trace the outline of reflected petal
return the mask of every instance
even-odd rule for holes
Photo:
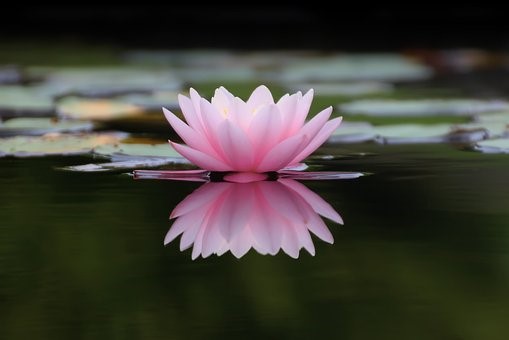
[[[283,178],[276,181],[256,181],[243,183],[227,182],[207,182],[184,199],[171,213],[171,218],[177,218],[166,236],[164,243],[169,243],[182,233],[179,247],[183,250],[193,246],[192,258],[207,257],[213,254],[221,255],[229,251],[239,259],[253,247],[258,253],[276,255],[280,249],[293,258],[298,258],[300,249],[305,248],[311,255],[315,255],[315,249],[310,233],[327,242],[332,243],[334,238],[320,215],[337,222],[343,222],[337,212],[326,202],[305,186],[289,178]]]

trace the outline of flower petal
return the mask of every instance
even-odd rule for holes
[[[342,120],[342,117],[338,117],[327,122],[311,141],[309,143],[289,164],[293,164],[299,162],[310,155],[313,152],[324,143],[337,128],[340,124]]]
[[[274,100],[270,91],[265,85],[260,85],[254,90],[249,98],[246,102],[250,110],[254,110],[263,105],[274,104]]]
[[[204,130],[200,115],[196,111],[192,101],[187,97],[183,95],[179,94],[178,97],[178,101],[183,115],[188,125],[195,130],[204,135]]]
[[[311,206],[314,211],[323,216],[339,224],[343,224],[343,221],[341,217],[333,207],[318,195],[309,189],[304,185],[294,180],[281,178],[277,180],[284,185],[290,190],[294,191],[296,193],[301,197]]]
[[[296,112],[291,125],[289,129],[290,131],[290,135],[295,133],[302,128],[310,109],[314,94],[314,90],[310,89],[302,98],[302,99],[298,101],[297,108]]]
[[[177,133],[187,145],[194,149],[198,150],[207,154],[210,154],[217,158],[220,158],[216,151],[212,148],[210,144],[203,136],[199,134],[170,111],[164,108],[163,109],[164,115],[170,124]]]
[[[301,152],[301,151],[308,142],[307,136],[303,135],[295,135],[284,140],[278,144],[272,149],[269,151],[258,165],[256,169],[259,172],[276,171],[281,169],[290,164],[290,161],[295,158],[296,155]]]
[[[281,139],[281,131],[283,128],[281,115],[277,106],[275,105],[269,105],[264,107],[258,112],[254,116],[249,127],[249,136],[254,146],[255,158],[256,161],[260,161],[264,157],[268,150],[278,143]]]
[[[228,163],[232,166],[234,171],[252,171],[254,159],[253,148],[251,142],[243,130],[236,126],[229,120],[224,120],[220,125],[218,129],[218,137],[222,148],[227,158]]]
[[[175,143],[170,140],[170,144],[175,148],[175,150],[194,164],[203,169],[213,171],[228,171],[232,170],[231,166],[226,165],[224,162],[202,152],[194,149],[185,145]]]
[[[219,182],[211,182],[206,185],[201,186],[188,196],[175,207],[170,215],[170,218],[175,218],[186,214],[191,213],[195,210],[200,209],[207,209],[206,207],[216,200],[223,192],[229,188],[229,183]]]
[[[322,128],[329,119],[332,112],[332,107],[328,107],[320,112],[302,127],[297,133],[307,135],[310,142]]]

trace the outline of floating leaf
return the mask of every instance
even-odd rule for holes
[[[100,155],[107,156],[111,157],[120,155],[138,157],[142,156],[147,157],[176,158],[184,158],[179,154],[171,147],[169,143],[159,144],[140,144],[121,143],[113,145],[101,145],[94,149],[94,153]]]
[[[25,80],[24,74],[22,72],[18,67],[12,65],[9,65],[5,66],[0,66],[0,84],[5,85],[18,84]]]
[[[169,109],[179,109],[178,96],[178,91],[157,91],[149,94],[134,94],[115,97],[115,100],[134,105],[144,108],[145,110],[163,112],[161,111],[162,107]]]
[[[508,154],[509,152],[509,139],[493,139],[491,140],[487,140],[481,141],[479,142],[474,145],[474,150],[485,153],[503,153]]]
[[[0,156],[29,157],[33,157],[53,155],[76,155],[90,153],[92,149],[104,144],[114,144],[119,142],[128,136],[124,133],[107,133],[85,134],[76,135],[60,134],[48,134],[43,136],[37,137],[20,136],[4,138],[0,139]]]
[[[472,123],[460,124],[452,126],[453,130],[485,130],[489,138],[498,137],[506,135],[509,133],[509,126],[507,123],[499,122],[483,122],[481,123],[475,122]]]
[[[255,71],[249,67],[241,66],[226,66],[222,67],[215,67],[211,68],[207,67],[201,68],[181,68],[177,69],[177,73],[181,79],[187,82],[231,82],[252,81],[256,76]]]
[[[49,116],[54,114],[54,105],[52,97],[50,95],[43,93],[39,87],[7,86],[0,86],[0,117],[34,116]]]
[[[509,111],[504,111],[502,112],[490,113],[486,114],[478,115],[474,117],[476,122],[481,123],[492,123],[490,122],[497,123],[504,123],[509,124]]]
[[[167,165],[178,164],[188,164],[186,163],[180,163],[178,159],[162,158],[139,158],[127,160],[103,163],[97,163],[81,165],[71,166],[61,168],[61,170],[83,172],[107,172],[123,170],[131,170],[139,168],[155,168]]]
[[[144,109],[136,105],[130,104],[115,100],[109,99],[89,99],[67,98],[58,102],[57,107],[57,113],[61,116],[68,118],[84,120],[107,121],[129,117],[133,117],[144,114]]]
[[[288,90],[292,92],[301,91],[307,91],[307,89],[314,89],[316,96],[342,96],[351,97],[392,92],[394,88],[392,84],[380,82],[368,81],[358,81],[354,82],[344,82],[322,83],[312,83],[292,84],[287,87]]]
[[[370,55],[340,55],[332,57],[310,58],[307,60],[291,64],[282,70],[281,81],[289,83],[299,81],[329,81],[352,80],[404,81],[422,80],[430,77],[433,73],[432,69],[403,56],[394,54],[382,54],[378,55],[374,54]]]
[[[370,123],[364,122],[343,122],[335,132],[329,137],[328,142],[331,143],[356,143],[369,141],[374,140],[376,135],[374,127]]]
[[[84,122],[64,120],[58,120],[51,118],[14,118],[6,121],[2,124],[0,122],[0,136],[5,137],[5,136],[26,135],[41,135],[53,132],[78,132],[92,130],[93,128],[93,124],[89,122]]]
[[[479,113],[500,111],[509,109],[509,103],[501,100],[452,99],[433,99],[411,100],[379,100],[366,99],[362,100],[358,100],[343,104],[339,106],[339,110],[344,113],[353,115],[358,114],[373,116],[397,116],[404,117],[427,116],[441,115],[460,116],[472,116]]]
[[[403,144],[426,143],[446,143],[450,142],[459,143],[467,143],[480,140],[487,138],[487,132],[481,129],[463,130],[454,130],[451,125],[447,124],[424,125],[414,124],[400,124],[396,125],[378,126],[374,128],[377,136],[376,141],[385,144]]]
[[[29,69],[31,73],[44,77],[46,81],[44,85],[52,94],[60,96],[71,94],[90,97],[105,97],[123,94],[142,92],[149,92],[161,90],[175,90],[181,87],[181,83],[172,70],[168,69],[143,69],[127,67],[115,67],[63,68],[41,67]]]

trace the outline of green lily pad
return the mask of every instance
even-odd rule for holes
[[[91,153],[92,149],[104,144],[113,144],[118,143],[128,136],[124,133],[104,133],[86,134],[72,135],[55,133],[57,134],[49,134],[38,137],[30,136],[20,136],[4,138],[0,138],[0,156],[29,157],[35,157],[57,155],[77,155]]]
[[[457,116],[472,116],[484,112],[494,112],[509,109],[509,103],[501,100],[452,99],[432,99],[410,100],[379,100],[366,99],[362,100],[358,100],[343,104],[339,106],[339,110],[345,114],[354,115],[358,114],[372,116],[390,116],[407,117],[430,116],[442,115]]]
[[[52,118],[12,118],[0,124],[0,136],[5,137],[5,136],[26,135],[41,135],[53,132],[79,132],[92,130],[94,126],[91,122],[87,122],[63,120],[56,120]]]
[[[490,140],[487,140],[481,141],[475,144],[474,146],[474,150],[484,153],[502,153],[509,154],[509,139],[494,139]]]
[[[57,113],[61,116],[67,118],[83,120],[104,121],[109,121],[123,118],[134,117],[144,114],[144,109],[139,106],[112,99],[92,99],[66,98],[57,102]]]
[[[49,95],[42,92],[40,88],[36,87],[12,86],[0,86],[0,117],[36,116],[50,116],[54,114],[54,107],[53,98]]]
[[[185,162],[181,162],[177,159],[165,158],[137,158],[133,159],[102,163],[95,163],[80,165],[71,166],[60,168],[61,170],[81,172],[109,172],[130,170],[139,169],[160,168],[158,167],[164,166],[184,164],[189,164]]]
[[[501,111],[503,112],[489,113],[475,116],[475,121],[479,123],[504,123],[509,124],[509,111]]]
[[[171,147],[169,143],[159,144],[140,144],[122,143],[111,145],[101,145],[94,149],[94,153],[99,155],[111,157],[122,155],[122,156],[141,157],[139,156],[147,157],[174,158],[185,159]]]
[[[179,92],[175,91],[158,91],[148,94],[136,94],[126,95],[115,97],[115,100],[134,105],[138,106],[150,111],[161,111],[162,107],[164,107],[171,110],[179,108],[178,97]]]
[[[354,82],[344,82],[322,83],[306,83],[289,85],[287,88],[290,92],[303,91],[304,93],[308,89],[314,89],[316,96],[339,96],[352,97],[361,96],[384,93],[389,93],[393,91],[394,87],[392,84],[380,82],[368,81],[358,81]]]
[[[198,67],[180,68],[176,70],[177,74],[183,81],[190,82],[236,82],[251,81],[256,78],[256,72],[251,68],[243,66],[219,66],[217,67],[206,67],[200,68]]]
[[[397,54],[375,54],[355,55],[339,55],[331,57],[322,57],[310,58],[304,61],[292,63],[281,71],[281,81],[288,83],[300,81],[333,81],[356,80],[399,81],[410,81],[426,79],[432,76],[433,70],[427,66],[418,63],[413,60]]]
[[[475,128],[468,130],[453,129],[452,125],[446,124],[423,125],[415,124],[399,124],[393,125],[378,126],[374,128],[376,136],[375,142],[384,144],[406,144],[429,143],[468,143],[488,138],[488,133],[484,130]]]
[[[509,127],[508,123],[502,122],[473,122],[471,123],[453,125],[453,130],[478,130],[482,129],[486,131],[489,138],[499,137],[507,135],[509,132]]]
[[[142,92],[148,92],[160,90],[175,90],[181,87],[181,82],[171,69],[147,69],[127,67],[101,67],[75,68],[35,67],[28,70],[33,74],[45,78],[44,87],[54,95],[60,96],[72,94],[89,97],[106,97],[124,94]]]
[[[376,135],[374,127],[370,123],[366,122],[343,122],[334,132],[328,139],[328,143],[358,143],[362,142],[371,141],[375,139]]]
[[[23,73],[18,67],[12,65],[9,65],[5,66],[0,66],[0,84],[5,85],[19,84],[25,80],[25,77]]]

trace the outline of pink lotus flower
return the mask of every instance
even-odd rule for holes
[[[268,88],[262,85],[255,89],[246,102],[228,92],[224,87],[218,88],[210,102],[200,96],[194,89],[190,89],[190,98],[179,95],[179,103],[187,124],[178,118],[170,111],[163,109],[167,120],[187,145],[169,142],[180,154],[201,168],[211,171],[262,172],[276,171],[296,165],[323,144],[341,122],[341,117],[329,120],[333,107],[328,107],[306,123],[305,122],[313,97],[313,89],[302,95],[300,91],[292,95],[285,95],[275,103],[271,93]]]
[[[181,234],[180,247],[182,251],[193,246],[192,255],[193,260],[200,255],[205,258],[213,254],[221,255],[229,251],[239,259],[252,248],[262,254],[275,255],[281,249],[293,258],[297,258],[302,247],[312,255],[316,254],[310,231],[325,242],[333,243],[333,237],[319,214],[337,223],[343,223],[339,214],[325,201],[302,184],[291,179],[280,178],[276,181],[257,181],[246,183],[218,182],[209,182],[204,184],[179,203],[172,212],[170,217],[176,219],[164,240],[165,246]]]

